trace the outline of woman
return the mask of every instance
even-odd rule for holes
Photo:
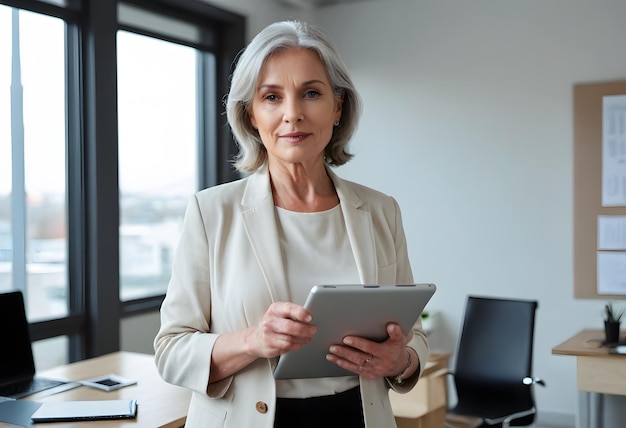
[[[393,198],[363,186],[340,179],[329,167],[345,164],[351,157],[346,147],[357,125],[361,103],[340,57],[320,31],[301,22],[281,22],[269,26],[253,39],[237,61],[226,106],[228,119],[241,151],[234,165],[249,177],[198,192],[189,203],[174,263],[172,277],[161,310],[161,328],[155,340],[156,364],[164,380],[193,390],[186,426],[249,428],[328,426],[381,428],[395,426],[387,392],[390,387],[403,393],[414,387],[429,353],[426,338],[421,330],[405,338],[397,325],[389,323],[387,341],[377,343],[353,336],[330,348],[326,359],[352,372],[353,376],[314,379],[274,380],[272,372],[280,355],[309,343],[316,330],[311,315],[302,306],[311,286],[322,283],[409,283],[413,281],[398,204]]]

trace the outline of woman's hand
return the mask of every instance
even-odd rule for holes
[[[347,370],[371,380],[386,376],[398,376],[407,366],[407,354],[406,347],[407,341],[397,323],[389,323],[387,327],[388,339],[380,343],[374,342],[364,338],[353,336],[346,336],[342,344],[332,345],[327,356],[328,360]]]
[[[310,323],[312,316],[304,307],[290,302],[275,302],[269,307],[259,325],[248,330],[246,341],[252,354],[259,358],[271,358],[302,347],[302,345],[310,343],[313,335],[317,332],[317,328]]]

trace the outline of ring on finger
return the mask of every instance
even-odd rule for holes
[[[369,355],[365,361],[365,364],[367,364],[371,362],[373,358],[373,354],[369,354]]]

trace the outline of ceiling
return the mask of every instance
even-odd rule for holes
[[[294,7],[305,9],[312,9],[341,4],[353,3],[367,1],[373,1],[371,0],[275,0],[276,2]]]

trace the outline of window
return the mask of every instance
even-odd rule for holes
[[[231,65],[244,42],[244,18],[197,0],[129,0],[124,2],[93,0],[0,0],[0,292],[16,289],[24,290],[38,368],[119,350],[121,318],[158,309],[167,284],[173,248],[188,198],[197,189],[238,178],[229,162],[236,150],[222,114],[221,97],[226,93]]]
[[[67,247],[65,118],[65,23],[60,19],[0,5],[0,41],[1,63],[8,65],[0,70],[0,85],[6,93],[0,98],[5,101],[0,106],[0,291],[15,289],[22,290],[27,298],[27,312],[30,320],[47,319],[67,315]]]
[[[190,195],[198,189],[198,149],[196,85],[197,49],[125,31],[119,31],[117,35],[120,210],[120,294],[123,301],[149,296],[164,294],[169,280],[171,263],[186,205]]]

